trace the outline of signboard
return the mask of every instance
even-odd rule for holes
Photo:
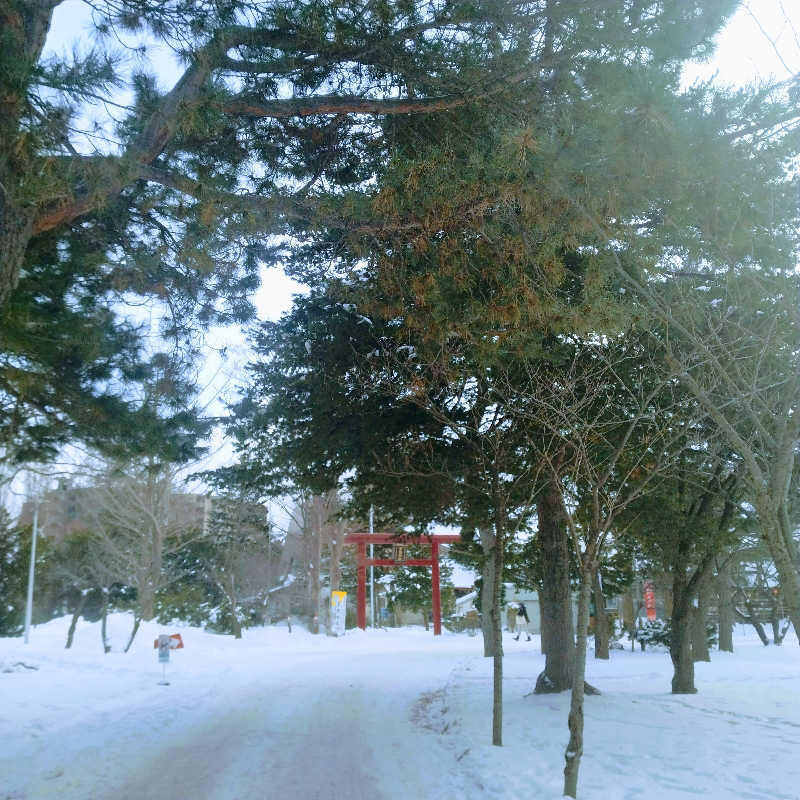
[[[643,596],[646,613],[648,620],[656,620],[656,604],[654,584],[652,580],[646,580],[643,585]]]
[[[183,649],[184,645],[180,634],[174,634],[170,635],[164,634],[160,634],[158,638],[154,642],[154,648],[159,650],[159,663],[169,662],[169,651],[173,649]]]
[[[343,591],[331,591],[330,609],[331,629],[332,635],[341,636],[345,634],[346,599],[347,593]]]
[[[404,563],[407,559],[407,546],[403,544],[393,544],[393,549],[392,559],[399,563]]]
[[[157,643],[159,663],[165,663],[169,662],[170,640],[169,635],[161,634],[158,638]]]

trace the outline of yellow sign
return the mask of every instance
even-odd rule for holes
[[[346,599],[347,593],[344,591],[331,591],[330,608],[331,633],[337,636],[345,635],[346,603]]]

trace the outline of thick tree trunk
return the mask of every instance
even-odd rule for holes
[[[577,786],[580,763],[583,751],[585,674],[590,597],[592,588],[592,569],[588,567],[583,571],[579,593],[576,640],[573,673],[573,681],[568,725],[570,736],[565,755],[564,782],[564,795],[575,798],[577,794]]]
[[[609,619],[605,610],[605,600],[599,570],[594,573],[593,582],[593,592],[595,607],[595,622],[594,626],[595,646],[595,658],[609,660],[609,650],[610,630]]]
[[[80,617],[86,602],[87,596],[86,592],[81,592],[80,596],[73,613],[70,626],[68,632],[65,649],[71,649],[78,620]]]
[[[344,533],[341,531],[337,531],[336,538],[330,540],[330,565],[329,574],[331,591],[339,591],[341,576],[341,563]]]
[[[540,649],[543,656],[547,651],[547,636],[546,627],[544,623],[544,603],[541,589],[537,593],[539,601],[539,617],[540,639]]]
[[[670,656],[673,664],[672,693],[679,694],[687,694],[696,693],[694,682],[694,663],[692,653],[692,609],[685,574],[680,570],[675,573],[673,580],[673,606],[671,620]]]
[[[716,582],[718,601],[719,631],[718,645],[720,651],[733,653],[733,635],[734,615],[732,597],[730,571],[729,565],[725,564],[719,571]]]
[[[20,210],[5,199],[2,187],[0,187],[0,309],[5,306],[18,283],[27,247],[31,238],[33,219],[33,212]]]
[[[692,608],[692,657],[694,662],[704,661],[711,662],[706,633],[706,622],[708,593],[707,582],[703,580],[697,594],[697,606]]]
[[[153,584],[149,579],[144,579],[137,588],[137,597],[140,620],[148,621],[152,620],[155,615],[154,605],[155,601]]]
[[[574,636],[570,582],[569,577],[569,545],[558,488],[550,483],[537,505],[539,550],[542,589],[540,593],[542,628],[542,637],[546,644],[545,670],[537,677],[535,693],[559,692],[569,689],[573,682]]]

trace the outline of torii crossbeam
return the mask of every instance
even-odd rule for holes
[[[357,548],[357,625],[362,629],[366,629],[366,570],[368,566],[392,567],[407,566],[430,566],[432,570],[432,610],[434,635],[441,635],[441,609],[439,559],[439,545],[459,542],[461,536],[448,534],[443,535],[417,536],[387,533],[365,533],[360,532],[345,535],[344,544],[355,544]],[[397,562],[394,558],[367,558],[366,545],[431,545],[431,558],[415,558]]]

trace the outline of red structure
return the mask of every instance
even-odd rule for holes
[[[354,533],[345,536],[345,544],[355,544],[357,548],[357,623],[360,628],[366,629],[366,571],[368,566],[390,567],[409,566],[430,566],[432,570],[432,608],[434,635],[441,635],[441,608],[439,562],[439,545],[458,542],[460,535],[413,536],[384,533]],[[431,545],[431,558],[421,558],[403,559],[402,550],[408,545]],[[367,544],[378,545],[392,545],[396,552],[393,558],[367,558]]]

